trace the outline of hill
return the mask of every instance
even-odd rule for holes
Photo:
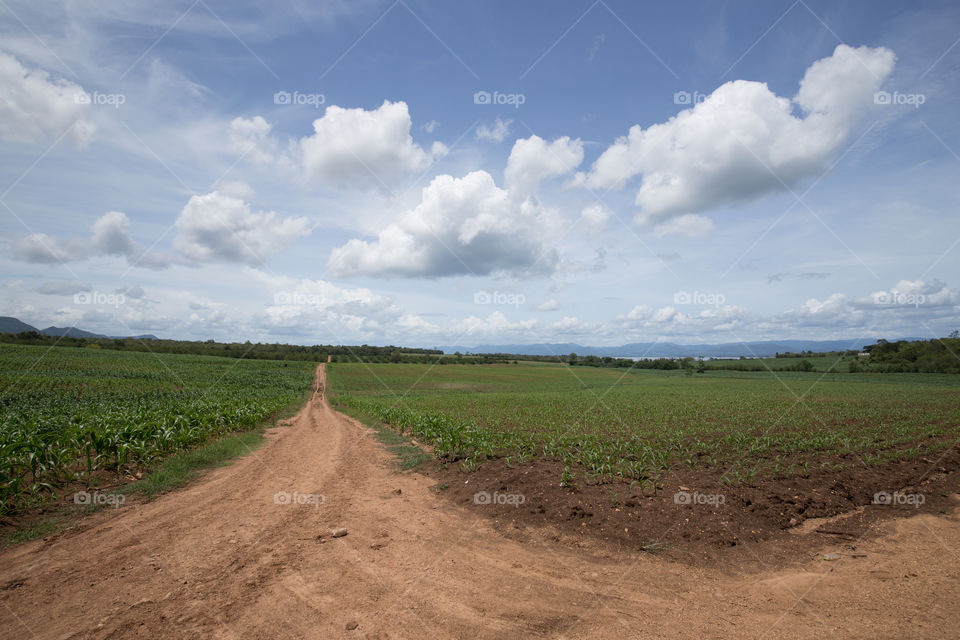
[[[16,333],[33,331],[37,331],[36,328],[17,319],[12,317],[0,316],[0,333]]]

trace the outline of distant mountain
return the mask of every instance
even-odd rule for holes
[[[16,333],[33,331],[37,331],[36,328],[21,321],[15,318],[11,317],[0,316],[0,333]]]
[[[74,327],[66,327],[62,328],[53,326],[40,330],[13,317],[6,317],[0,316],[0,333],[18,333],[31,331],[50,336],[78,338],[107,338],[108,336],[95,333]],[[136,336],[109,336],[117,338],[126,338],[146,340],[160,340],[157,336],[150,334],[145,334]]]
[[[38,332],[45,335],[60,337],[83,338],[106,338],[106,336],[90,332],[74,327],[59,328],[54,326],[51,326]]]
[[[447,353],[460,352],[466,354],[493,353],[506,353],[522,355],[565,355],[569,354],[620,357],[648,358],[665,357],[771,357],[777,353],[809,351],[818,352],[860,349],[864,346],[876,343],[877,339],[852,339],[848,340],[828,340],[822,341],[802,340],[757,341],[744,343],[694,344],[686,345],[667,342],[647,343],[634,343],[611,347],[596,347],[567,343],[514,344],[467,346],[443,346],[438,348]],[[898,338],[905,340],[917,340],[920,338]]]

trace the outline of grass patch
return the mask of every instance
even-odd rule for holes
[[[374,430],[378,441],[383,444],[387,451],[393,454],[397,457],[400,469],[406,471],[415,469],[432,457],[417,446],[408,438],[381,421],[370,415],[348,406],[336,406],[337,410],[361,422]]]
[[[66,523],[60,518],[56,517],[50,517],[23,526],[5,535],[2,539],[2,547],[8,547],[28,541],[45,537],[53,534],[61,530],[66,527]]]
[[[151,496],[182,486],[199,475],[200,471],[216,467],[224,466],[235,458],[250,453],[261,445],[264,439],[262,427],[213,441],[196,449],[176,454],[164,460],[159,466],[137,482],[119,489],[120,493],[133,493]]]

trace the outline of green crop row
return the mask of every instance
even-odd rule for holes
[[[146,469],[163,457],[230,432],[252,428],[301,399],[311,386],[313,364],[79,349],[0,345],[0,513],[18,509],[56,495],[59,489],[77,482],[89,482],[99,472],[130,473]]]

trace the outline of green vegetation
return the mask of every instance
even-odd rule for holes
[[[949,338],[909,342],[905,341],[891,342],[881,340],[876,344],[867,347],[871,369],[882,372],[960,373],[960,337],[955,330]]]
[[[197,476],[201,470],[221,466],[233,459],[251,452],[263,443],[263,429],[258,428],[213,441],[196,449],[180,452],[165,459],[142,479],[121,489],[120,493],[137,493],[149,496],[168,491],[183,485]]]
[[[340,409],[352,417],[363,422],[368,426],[374,429],[378,440],[388,451],[397,457],[400,469],[406,471],[414,469],[424,462],[430,459],[430,456],[412,442],[411,439],[399,433],[374,417],[352,407],[344,406]]]
[[[56,496],[59,489],[81,483],[91,487],[104,480],[106,474],[127,475],[148,470],[173,453],[188,450],[229,433],[253,429],[286,408],[302,402],[313,380],[313,364],[124,352],[109,350],[0,345],[0,513],[21,509]],[[225,442],[182,462],[187,468],[209,454],[212,459],[230,454],[231,444]],[[175,465],[166,471],[173,479],[189,470]],[[158,488],[177,480],[157,478]]]
[[[718,469],[732,482],[749,482],[760,477],[791,477],[818,469],[831,470],[849,464],[877,464],[929,454],[951,446],[960,434],[960,380],[950,376],[783,372],[778,374],[711,370],[699,375],[684,375],[684,371],[631,370],[522,363],[489,367],[337,364],[328,368],[330,398],[337,404],[374,417],[432,446],[435,456],[469,470],[494,457],[522,464],[541,457],[563,462],[562,484],[575,485],[578,478],[593,482],[650,480],[675,467]]]
[[[10,546],[51,535],[61,530],[66,526],[66,522],[62,518],[54,517],[47,517],[19,528],[9,533],[4,535],[0,546]]]

